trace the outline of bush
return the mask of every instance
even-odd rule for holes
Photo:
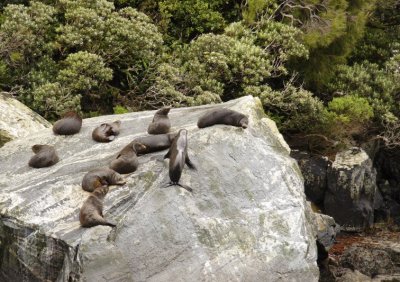
[[[314,126],[320,122],[324,107],[322,102],[318,98],[314,97],[311,92],[301,88],[297,88],[290,83],[288,83],[284,89],[280,91],[274,91],[267,87],[256,88],[252,87],[246,89],[246,93],[256,96],[259,96],[268,115],[277,122],[278,127],[284,132],[288,132],[292,131],[299,132],[308,132],[312,131]]]
[[[320,132],[333,139],[339,141],[348,142],[355,136],[365,133],[370,121],[374,116],[372,108],[367,99],[355,96],[336,97],[328,103],[328,107],[324,111],[322,117],[323,117],[322,122],[315,128]]]
[[[154,81],[155,66],[158,64],[163,42],[161,34],[146,15],[129,7],[117,11],[112,2],[104,0],[87,1],[81,0],[61,0],[49,6],[39,2],[31,1],[29,6],[17,5],[7,5],[2,15],[0,29],[0,84],[4,90],[10,91],[29,106],[47,117],[58,115],[63,108],[79,107],[86,111],[111,112],[113,104],[121,103],[117,98],[129,101],[128,96],[143,93]],[[73,97],[71,103],[67,103],[63,97]],[[47,106],[43,104],[51,100]],[[43,90],[49,90],[48,94]]]
[[[373,64],[368,62],[364,62],[360,64],[357,63],[352,66],[340,65],[335,72],[335,77],[329,85],[329,88],[332,93],[336,92],[337,93],[365,98],[372,107],[376,121],[380,123],[387,122],[395,117],[395,113],[399,111],[398,104],[394,101],[400,85],[400,81],[393,69],[391,69],[389,63],[386,68],[379,68],[378,64]],[[394,58],[392,62],[396,62]]]

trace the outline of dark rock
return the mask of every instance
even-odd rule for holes
[[[368,227],[372,226],[374,219],[374,206],[376,186],[376,173],[368,156],[362,149],[354,147],[346,151],[337,154],[335,160],[332,165],[328,170],[328,188],[325,194],[324,203],[325,213],[333,217],[337,223],[341,226],[342,230],[349,231],[361,231]]]
[[[323,204],[326,188],[327,190],[327,170],[330,162],[327,157],[319,156],[311,156],[309,153],[296,150],[291,151],[291,156],[296,159],[298,163],[304,179],[305,193],[308,199],[314,203],[318,205]]]
[[[345,268],[349,268],[353,270],[357,270],[366,275],[370,277],[373,277],[379,274],[391,274],[395,273],[395,266],[388,252],[384,250],[370,246],[362,245],[364,246],[353,246],[345,250],[342,256],[340,261],[340,265]]]

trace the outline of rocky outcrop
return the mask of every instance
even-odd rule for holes
[[[54,136],[49,128],[23,138],[7,143],[0,151],[0,281],[150,281],[279,281],[318,281],[317,255],[312,220],[312,212],[306,202],[301,174],[296,162],[290,158],[288,148],[273,123],[264,116],[260,101],[251,97],[244,97],[224,104],[171,110],[169,115],[174,131],[184,127],[189,130],[189,156],[197,167],[197,171],[184,169],[181,182],[194,188],[192,194],[179,187],[160,188],[168,181],[168,161],[161,160],[166,151],[139,157],[139,169],[126,177],[127,185],[111,187],[105,199],[104,217],[118,223],[116,228],[102,226],[86,229],[79,227],[78,215],[80,207],[89,194],[81,189],[82,178],[87,171],[108,164],[118,151],[136,137],[144,135],[148,125],[154,115],[154,111],[85,119],[80,134],[72,136]],[[197,120],[206,110],[223,106],[248,114],[250,122],[247,129],[221,125],[200,129],[196,127]],[[30,169],[27,164],[31,154],[30,147],[37,143],[54,145],[61,160],[51,168]],[[97,125],[117,119],[122,120],[121,133],[112,143],[101,144],[94,142],[89,135]]]
[[[23,137],[28,135],[39,130],[50,127],[51,125],[50,123],[21,103],[15,99],[6,95],[6,93],[0,93],[0,147],[9,141],[19,137]]]
[[[333,217],[337,223],[341,226],[342,230],[351,231],[361,231],[373,224],[374,220],[374,205],[376,189],[376,173],[371,160],[365,152],[359,148],[355,147],[337,154],[334,162],[328,171],[328,188],[325,194],[324,203],[324,207],[325,213]]]

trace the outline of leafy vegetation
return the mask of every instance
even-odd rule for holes
[[[274,119],[285,134],[318,135],[346,144],[357,142],[358,136],[370,133],[394,136],[393,128],[399,128],[400,56],[400,19],[395,10],[400,8],[397,0],[391,0],[374,5],[378,1],[344,0],[337,1],[317,0],[182,0],[115,0],[70,0],[48,1],[9,0],[0,5],[0,88],[7,91],[50,120],[54,120],[68,110],[74,109],[88,116],[154,108],[167,104],[175,106],[198,105],[225,101],[245,95],[252,95],[260,98],[267,113]]]

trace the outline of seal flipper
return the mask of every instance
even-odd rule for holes
[[[183,188],[189,192],[191,192],[192,194],[193,190],[190,186],[189,188],[189,186],[178,183],[175,185],[177,185]]]
[[[186,154],[185,161],[186,164],[190,169],[197,170],[197,169],[193,163],[191,161],[188,156],[188,154]]]
[[[170,158],[171,150],[169,150],[166,154],[165,156],[164,154],[164,159],[169,158]]]
[[[179,186],[190,192],[193,192],[193,189],[190,187],[189,186],[178,183],[169,182],[168,184],[167,182],[167,185],[161,188],[167,188],[171,186]]]

